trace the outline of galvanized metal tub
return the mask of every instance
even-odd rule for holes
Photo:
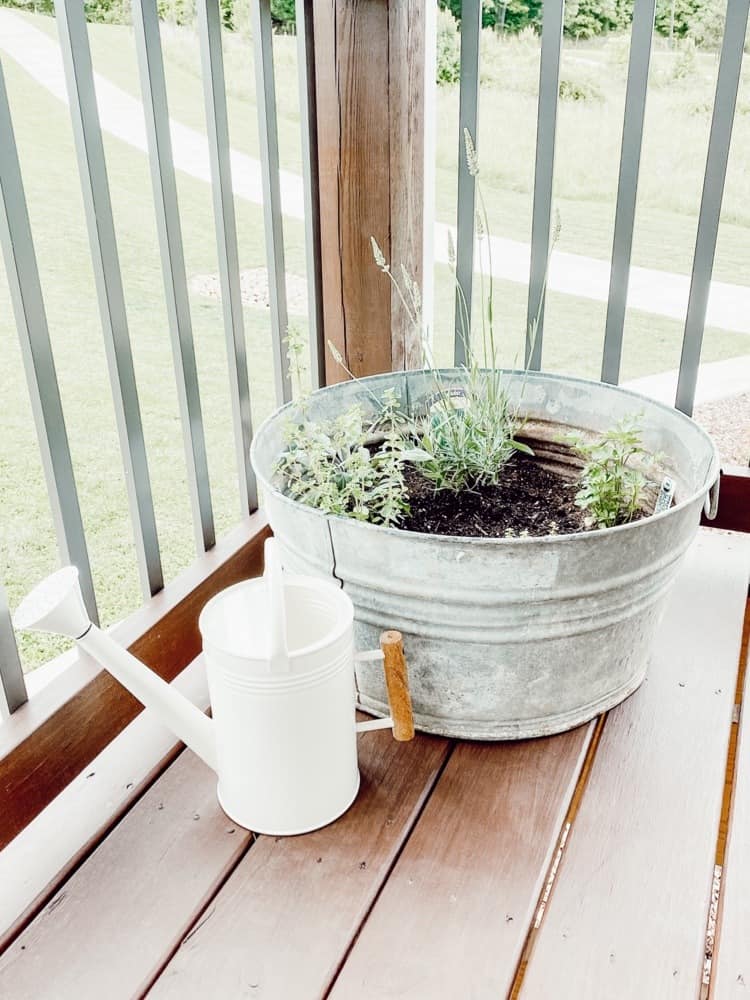
[[[600,383],[547,374],[506,372],[508,392],[519,403],[539,459],[565,471],[571,459],[557,443],[567,428],[601,433],[626,414],[640,413],[645,448],[660,456],[659,468],[676,480],[675,503],[670,510],[628,525],[561,536],[487,539],[429,535],[375,526],[324,514],[283,496],[274,470],[294,404],[287,405],[266,420],[255,436],[251,455],[265,506],[286,566],[294,572],[336,578],[353,600],[358,648],[373,648],[382,629],[398,628],[404,635],[417,728],[428,732],[473,739],[511,739],[540,736],[576,727],[623,700],[641,684],[646,671],[650,648],[678,563],[695,536],[703,506],[715,501],[719,470],[717,453],[709,436],[681,412],[625,390]],[[420,411],[435,388],[430,373],[416,371],[383,375],[333,386],[313,394],[308,404],[311,419],[332,417],[356,401],[368,412],[386,388],[395,387],[406,411]],[[367,713],[388,715],[388,704],[380,668],[361,664],[357,676],[359,704]],[[461,371],[443,371],[444,382],[461,384]]]

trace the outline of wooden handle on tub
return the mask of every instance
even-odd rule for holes
[[[393,736],[398,741],[408,741],[414,738],[415,733],[406,661],[404,655],[402,634],[395,630],[388,630],[381,633],[380,644],[384,657],[384,667],[390,708],[393,721]]]

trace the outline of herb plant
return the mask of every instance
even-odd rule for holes
[[[637,416],[628,416],[607,431],[596,441],[590,442],[572,434],[568,439],[575,449],[585,460],[575,499],[576,504],[586,512],[585,524],[589,527],[604,528],[632,521],[640,514],[648,481],[642,472],[632,462],[652,457],[643,447]]]
[[[481,296],[481,357],[473,350],[469,309],[455,271],[455,250],[449,241],[449,258],[460,303],[459,330],[465,349],[465,383],[459,396],[450,391],[434,364],[424,331],[419,288],[402,266],[400,279],[395,276],[376,240],[371,237],[374,260],[381,271],[388,276],[401,301],[413,328],[422,339],[424,362],[435,383],[435,400],[428,414],[412,427],[411,437],[416,447],[409,449],[409,460],[419,465],[421,473],[440,490],[458,491],[486,485],[498,485],[507,462],[516,451],[533,454],[528,446],[516,439],[523,422],[507,394],[498,365],[495,329],[491,242],[487,238],[488,274],[485,286],[484,268],[480,268]],[[488,217],[480,182],[476,180],[479,203],[475,224],[481,257],[485,237],[489,235]],[[466,166],[473,177],[478,178],[480,165],[469,130],[464,131]]]
[[[277,463],[276,470],[283,478],[285,495],[328,514],[336,514],[387,526],[396,526],[409,510],[404,473],[404,458],[400,433],[395,429],[398,399],[392,389],[384,394],[381,412],[375,423],[366,423],[361,405],[354,405],[330,421],[313,421],[308,418],[305,405],[301,406],[295,419],[288,424],[286,446]],[[387,427],[377,447],[371,443],[381,425]]]

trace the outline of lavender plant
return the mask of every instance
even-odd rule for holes
[[[478,206],[475,223],[480,259],[487,253],[487,269],[480,267],[481,336],[479,353],[472,347],[470,309],[457,277],[455,249],[449,236],[449,258],[459,301],[458,333],[465,346],[464,380],[460,392],[447,385],[434,363],[424,322],[420,289],[403,265],[397,278],[376,240],[371,236],[373,258],[378,268],[388,277],[421,344],[424,368],[432,375],[435,390],[428,413],[412,418],[400,412],[395,390],[388,389],[381,400],[370,392],[377,414],[367,419],[362,407],[356,404],[330,421],[312,421],[307,414],[306,374],[303,369],[304,343],[299,329],[290,327],[287,343],[290,369],[299,405],[287,429],[286,446],[275,467],[287,496],[323,511],[389,526],[398,526],[409,513],[408,491],[405,476],[405,463],[417,464],[423,476],[439,490],[457,491],[499,484],[507,463],[515,452],[534,453],[519,437],[524,423],[518,404],[510,400],[498,362],[490,231],[488,215],[479,177],[479,163],[471,134],[464,130],[466,164],[476,183]],[[575,502],[587,512],[587,526],[605,527],[633,519],[640,509],[647,480],[631,462],[646,455],[635,420],[621,422],[592,444],[577,437],[570,443],[586,459]],[[355,378],[335,346],[328,344],[334,357],[351,378]],[[539,314],[529,328],[529,339],[534,346]],[[552,249],[560,234],[559,217],[553,233]]]
[[[455,251],[449,242],[449,257],[459,301],[459,332],[465,347],[465,384],[461,396],[452,393],[435,367],[424,327],[418,286],[403,267],[398,280],[375,239],[370,237],[375,264],[390,280],[422,345],[424,366],[430,371],[435,384],[435,402],[421,423],[412,427],[412,434],[416,447],[410,450],[410,460],[419,464],[422,474],[438,488],[456,491],[499,483],[505,465],[515,452],[534,453],[517,437],[523,425],[518,406],[509,399],[498,363],[495,324],[491,239],[487,239],[488,271],[487,284],[480,267],[481,331],[481,355],[477,356],[471,341],[470,311],[455,271]],[[479,205],[475,226],[481,254],[485,236],[489,237],[489,220],[479,178],[478,158],[469,130],[464,131],[466,166],[476,181]]]

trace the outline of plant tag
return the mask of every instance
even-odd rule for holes
[[[654,510],[655,514],[669,509],[673,501],[675,488],[675,483],[673,479],[669,477],[664,477],[656,502]]]

